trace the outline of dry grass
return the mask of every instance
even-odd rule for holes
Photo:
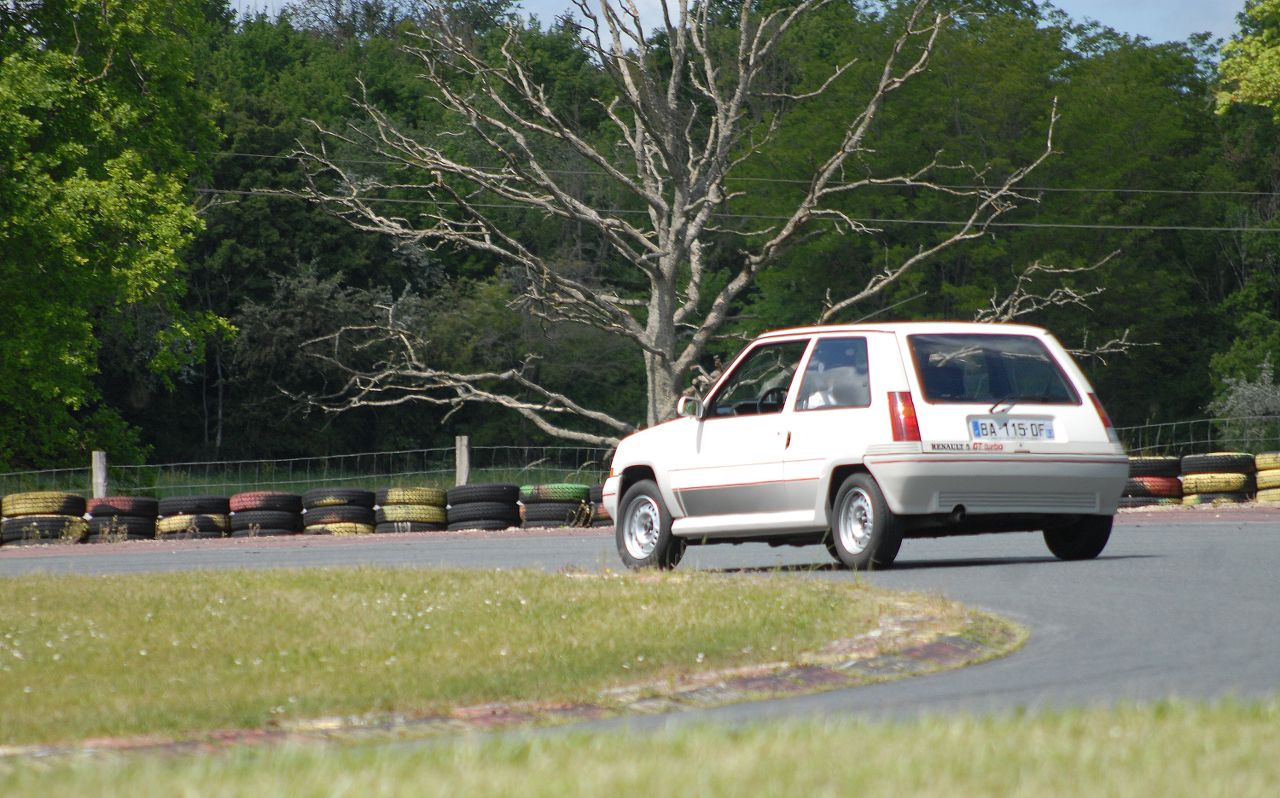
[[[89,737],[151,734],[180,735],[221,728],[256,728],[286,719],[378,712],[429,714],[454,705],[506,700],[593,700],[603,688],[747,662],[788,659],[874,627],[886,606],[901,614],[904,598],[854,583],[835,584],[793,577],[739,578],[701,574],[652,576],[582,576],[536,572],[490,572],[356,568],[328,570],[218,572],[105,577],[33,576],[1,581],[7,600],[0,618],[0,744],[72,741]],[[964,611],[934,597],[904,599],[960,624]]]

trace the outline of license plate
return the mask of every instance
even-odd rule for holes
[[[1055,440],[1053,420],[1049,418],[1043,418],[983,416],[969,418],[970,433],[973,440],[986,440],[1051,441]]]

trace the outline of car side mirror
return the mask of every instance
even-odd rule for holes
[[[683,396],[678,399],[676,407],[676,412],[678,416],[685,417],[691,416],[697,419],[702,419],[705,409],[701,400],[695,397]]]

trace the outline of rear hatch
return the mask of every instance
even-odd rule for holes
[[[1017,332],[935,332],[906,334],[904,355],[913,368],[915,406],[924,452],[966,451],[1057,454],[1116,453],[1115,435],[1085,378],[1060,345],[1048,334],[1023,328]]]

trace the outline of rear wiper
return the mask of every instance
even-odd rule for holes
[[[1055,397],[1046,393],[1022,395],[1017,393],[1009,393],[1002,397],[989,407],[988,413],[995,413],[997,407],[1008,404],[1007,413],[1016,403],[1029,401],[1042,403],[1052,401]]]

